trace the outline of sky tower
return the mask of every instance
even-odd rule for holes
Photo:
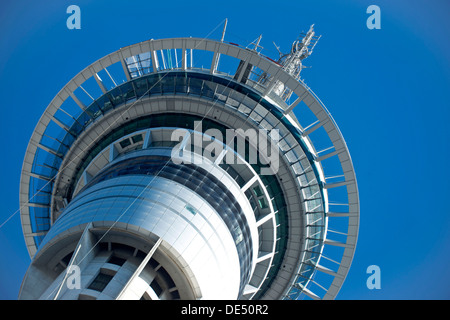
[[[334,299],[349,271],[357,240],[359,221],[359,203],[356,179],[350,155],[341,133],[327,109],[300,77],[304,59],[310,55],[319,38],[315,34],[313,26],[293,43],[290,51],[274,60],[260,53],[259,40],[246,47],[224,41],[226,23],[220,40],[189,38],[152,39],[123,48],[98,60],[84,69],[63,87],[50,103],[33,132],[24,159],[20,187],[21,220],[26,243],[32,262],[22,283],[19,299],[145,299]]]

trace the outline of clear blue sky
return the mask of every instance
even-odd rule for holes
[[[0,134],[2,141],[0,164],[0,224],[19,209],[19,185],[21,166],[29,138],[44,109],[61,88],[77,73],[96,60],[122,47],[152,38],[180,37],[185,36],[204,37],[225,19],[229,18],[226,40],[244,45],[263,34],[262,44],[267,55],[277,58],[272,41],[286,51],[300,32],[314,23],[315,29],[322,37],[306,64],[313,67],[302,72],[305,81],[326,105],[338,124],[348,144],[358,179],[361,207],[361,224],[357,248],[351,269],[337,299],[450,299],[450,210],[447,203],[449,193],[450,83],[449,1],[386,1],[341,0],[315,1],[211,1],[79,1],[42,1],[4,0],[0,4],[0,85],[1,101]],[[20,218],[17,212],[0,230],[0,299],[16,299],[23,276],[30,262],[21,232]],[[71,3],[81,7],[81,30],[67,30],[66,25],[66,9]],[[366,7],[376,3],[381,9],[381,30],[371,30],[366,28]],[[381,269],[381,290],[369,290],[366,286],[368,265],[378,265]],[[220,28],[211,37],[220,39]]]

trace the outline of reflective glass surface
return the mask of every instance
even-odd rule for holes
[[[80,193],[96,184],[119,176],[130,175],[145,175],[156,176],[172,180],[190,189],[199,195],[208,202],[221,217],[224,222],[227,226],[235,242],[240,262],[241,274],[241,282],[240,293],[241,295],[245,286],[249,281],[251,273],[253,251],[251,233],[245,215],[236,199],[224,184],[211,174],[204,169],[192,164],[175,164],[169,158],[161,156],[141,156],[120,161],[101,172],[87,185],[83,189]]]

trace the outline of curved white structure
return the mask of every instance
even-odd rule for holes
[[[23,165],[20,194],[22,226],[28,250],[33,259],[21,288],[20,299],[331,299],[336,296],[348,272],[356,245],[359,221],[359,205],[357,184],[350,156],[343,137],[327,109],[292,70],[252,50],[227,43],[193,37],[145,41],[119,50],[93,63],[72,79],[55,97],[43,114],[31,138]],[[79,288],[72,288],[66,283],[73,266],[79,267],[81,280]],[[301,116],[294,116],[294,107]]]

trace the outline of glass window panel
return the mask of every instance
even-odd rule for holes
[[[101,292],[103,291],[105,287],[106,287],[113,277],[113,275],[110,275],[103,272],[100,272],[92,282],[89,286],[88,289],[95,290]]]

